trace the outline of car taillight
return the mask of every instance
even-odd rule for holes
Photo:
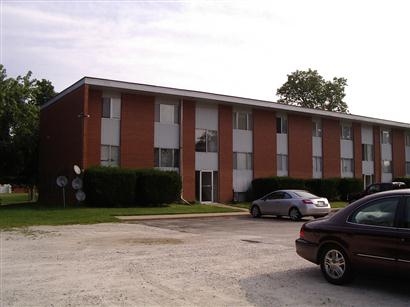
[[[309,199],[305,199],[301,201],[305,204],[313,204],[313,202]]]
[[[299,233],[300,238],[304,238],[305,234],[304,230],[302,227],[300,230],[300,235]]]

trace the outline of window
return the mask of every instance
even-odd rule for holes
[[[395,197],[391,197],[393,198],[388,198],[376,200],[370,203],[366,206],[361,208],[352,215],[349,221],[353,223],[378,226],[389,227],[394,227],[394,221],[399,201],[399,198]]]
[[[381,143],[384,144],[391,144],[391,135],[390,130],[386,129],[382,129],[381,132]]]
[[[410,176],[410,162],[406,162],[406,176]]]
[[[405,137],[405,144],[406,146],[410,146],[410,132],[406,132]]]
[[[373,145],[371,144],[362,144],[362,161],[374,161],[373,152]]]
[[[155,120],[156,122],[172,124],[178,124],[179,122],[179,105],[171,104],[164,104],[156,103],[155,106]]]
[[[383,160],[382,163],[382,172],[385,173],[391,173],[392,171],[392,164],[390,160]]]
[[[179,149],[172,149],[154,148],[154,166],[157,167],[163,167],[178,168],[179,166]]]
[[[288,169],[288,156],[283,154],[278,154],[277,157],[277,170],[280,171],[287,171]]]
[[[233,127],[234,129],[245,130],[252,130],[252,113],[248,112],[234,112],[233,115]]]
[[[352,140],[352,127],[350,125],[346,124],[342,124],[341,127],[341,139],[350,140]]]
[[[276,118],[277,129],[277,133],[280,134],[286,134],[287,132],[287,120],[286,116],[282,115],[281,115]]]
[[[315,173],[322,172],[322,157],[317,156],[313,156],[313,172]]]
[[[404,224],[403,227],[408,228],[410,228],[410,198],[407,198],[406,200],[405,213],[404,218],[404,222],[403,220]]]
[[[121,102],[119,98],[115,98],[103,97],[102,100],[102,117],[105,118],[113,118],[120,119],[121,111]]]
[[[312,122],[312,133],[313,137],[322,137],[322,128],[321,121],[318,119],[314,119]]]
[[[347,173],[353,172],[353,159],[341,159],[341,166],[342,172]]]
[[[119,166],[119,146],[106,145],[102,145],[101,148],[101,165],[106,166]]]
[[[252,153],[246,153],[234,152],[233,155],[233,168],[237,170],[252,170]]]
[[[197,152],[217,152],[218,150],[218,135],[217,131],[213,130],[200,129],[196,129],[196,143],[195,147]]]

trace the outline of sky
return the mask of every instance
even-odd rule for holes
[[[85,76],[95,77],[273,101],[277,101],[276,90],[286,82],[287,75],[297,70],[315,69],[328,81],[339,76],[347,79],[345,100],[352,114],[410,123],[409,109],[410,69],[410,2],[405,0],[361,1],[306,0],[234,1],[22,1],[0,0],[0,62],[6,67],[9,78],[23,75],[30,70],[35,78],[51,80],[57,91],[61,91]]]

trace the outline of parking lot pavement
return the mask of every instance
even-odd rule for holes
[[[51,227],[38,227],[1,233],[1,297],[3,306],[255,306],[410,306],[409,283],[386,277],[360,277],[354,283],[343,287],[331,285],[324,281],[318,267],[298,257],[295,252],[294,243],[302,223],[270,217],[255,219],[248,216],[233,216],[197,219],[149,220],[118,224],[79,225]]]

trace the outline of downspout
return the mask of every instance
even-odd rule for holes
[[[180,156],[179,154],[180,160],[180,164],[179,162],[180,169],[180,173],[182,184],[180,199],[185,203],[189,205],[192,205],[188,201],[183,198],[183,189],[184,191],[183,178],[184,174],[183,167],[183,104],[184,102],[182,98],[180,100],[180,141],[179,139],[180,146],[179,151],[180,149]]]

